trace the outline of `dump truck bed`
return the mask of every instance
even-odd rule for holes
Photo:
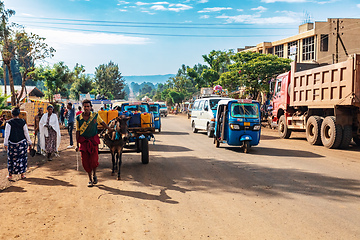
[[[292,62],[291,71],[290,102],[290,106],[306,106],[309,108],[333,108],[338,105],[345,106],[355,106],[360,107],[360,76],[359,72],[360,68],[360,54],[353,54],[347,61],[335,64],[315,68],[299,72],[295,72],[296,64]]]

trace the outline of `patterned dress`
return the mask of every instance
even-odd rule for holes
[[[28,144],[26,139],[23,140],[17,143],[13,143],[9,142],[8,151],[7,150],[8,160],[8,170],[9,174],[21,174],[26,172],[27,168],[27,152]]]
[[[47,126],[49,126],[48,131],[48,137],[45,137],[45,149],[46,153],[53,153],[57,152],[56,148],[57,144],[57,132],[49,125],[50,117],[52,115],[48,115],[47,122]]]

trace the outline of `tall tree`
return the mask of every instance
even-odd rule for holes
[[[50,57],[54,56],[55,49],[49,46],[45,43],[45,39],[36,34],[31,33],[29,34],[23,29],[16,32],[15,38],[16,50],[16,58],[20,66],[20,70],[22,78],[22,82],[21,85],[22,87],[17,99],[17,103],[19,103],[21,97],[24,91],[26,82],[33,77],[33,73],[35,69],[35,62]]]
[[[71,98],[78,100],[79,100],[79,96],[82,92],[83,93],[85,94],[90,92],[94,87],[93,83],[93,79],[88,75],[85,74],[85,66],[76,64],[73,71],[74,75],[74,80],[71,86],[70,93],[71,91]]]
[[[3,2],[4,1],[0,1],[0,14],[1,20],[0,29],[1,51],[1,56],[2,54],[4,72],[3,75],[4,77],[5,95],[7,94],[6,85],[6,72],[8,72],[9,76],[9,83],[13,83],[10,85],[11,94],[12,92],[11,99],[12,105],[15,105],[15,91],[14,87],[13,82],[13,78],[11,68],[11,62],[14,57],[15,53],[15,48],[13,43],[13,39],[11,37],[12,32],[11,27],[15,25],[9,23],[9,18],[16,13],[14,12],[16,11],[9,9],[5,9],[5,6]],[[7,67],[8,71],[5,70],[5,67]]]
[[[106,96],[111,99],[113,98],[118,99],[124,99],[125,97],[125,90],[124,92],[125,83],[121,74],[119,70],[118,64],[113,63],[115,62],[110,61],[108,64],[104,64],[100,65],[96,68],[95,75],[95,83],[97,87],[96,91],[97,91],[98,94]]]

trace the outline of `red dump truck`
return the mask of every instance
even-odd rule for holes
[[[279,134],[281,138],[289,138],[292,131],[305,131],[307,140],[311,144],[323,145],[328,148],[347,148],[352,140],[358,145],[360,144],[360,54],[353,54],[347,61],[330,65],[320,66],[312,68],[307,65],[301,65],[293,62],[291,66],[291,71],[280,75],[276,79],[273,100],[273,107],[272,118],[273,124],[278,126]]]

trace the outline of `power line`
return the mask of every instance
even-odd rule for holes
[[[258,37],[274,37],[285,36],[283,35],[241,35],[205,35],[185,34],[173,34],[153,33],[141,33],[131,32],[113,31],[99,30],[79,29],[75,28],[55,27],[47,27],[45,28],[64,30],[78,31],[89,32],[101,33],[120,34],[132,35],[145,36],[157,36],[178,37],[198,37],[203,38],[201,37],[208,38],[239,38]],[[43,28],[44,26],[35,25],[31,24],[26,25],[28,26],[37,27],[41,27]]]
[[[139,24],[146,25],[158,25],[179,26],[183,26],[191,28],[191,27],[196,26],[222,26],[220,27],[229,26],[245,26],[250,24],[237,24],[231,23],[223,24],[201,23],[180,23],[158,22],[144,22],[122,21],[118,21],[96,20],[74,19],[59,18],[55,18],[33,17],[16,17],[19,18],[29,19],[40,20],[48,20],[59,21],[76,22],[97,23],[103,23],[105,27],[107,23],[108,24],[116,24],[115,26],[118,24],[126,24],[141,25]],[[271,29],[275,30],[277,29],[282,30],[291,29],[295,29],[293,28],[247,28],[243,27],[241,28],[234,28],[237,29],[247,29],[251,30],[256,29],[254,30],[260,29],[258,30]],[[102,26],[101,24],[98,26]],[[225,28],[228,29],[230,28]]]

